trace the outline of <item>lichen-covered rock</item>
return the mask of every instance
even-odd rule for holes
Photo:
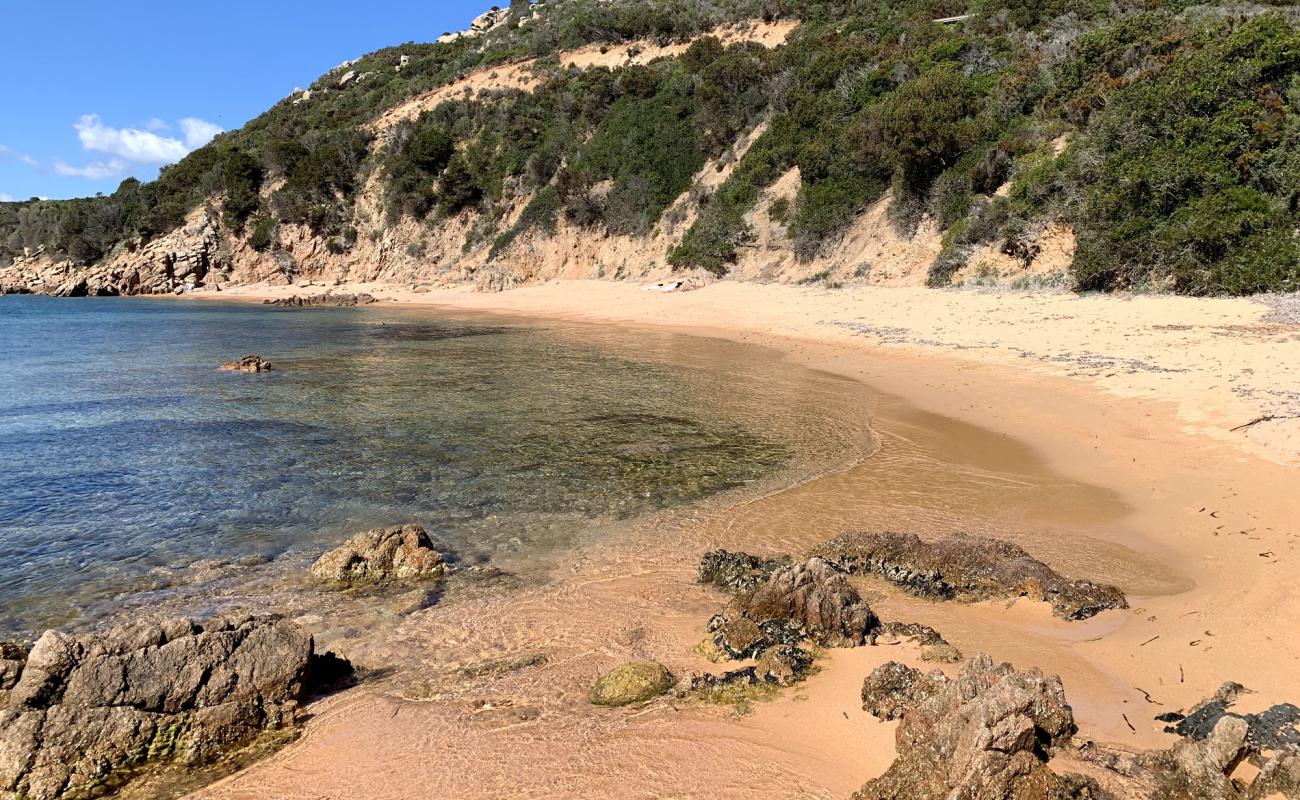
[[[970,602],[994,598],[1025,596],[1050,603],[1056,615],[1068,620],[1086,619],[1106,609],[1128,608],[1123,592],[1116,587],[1066,579],[1016,545],[998,539],[962,534],[927,542],[912,534],[889,532],[877,533],[847,532],[817,547],[813,552],[846,572],[877,575],[921,597]]]
[[[259,356],[255,354],[248,354],[236,361],[223,363],[220,368],[225,371],[235,371],[245,373],[260,373],[270,371],[272,366],[270,362],[263,359]]]
[[[1092,781],[1074,775],[1058,775],[1046,766],[1047,753],[1067,743],[1076,728],[1059,679],[1044,677],[1038,670],[1020,671],[980,654],[965,666],[957,679],[944,683],[904,670],[876,671],[870,701],[886,713],[903,718],[896,734],[897,757],[885,774],[869,782],[854,796],[859,800],[944,800],[951,797],[967,800],[1050,800],[1097,797],[1100,790]]]
[[[865,644],[872,631],[878,627],[879,620],[841,573],[823,559],[814,558],[804,563],[782,568],[755,591],[738,596],[710,620],[708,630],[715,635],[715,643],[732,658],[752,658],[777,644],[793,644],[806,639],[823,646],[852,647]]]
[[[698,571],[699,581],[732,593],[751,592],[767,582],[776,570],[790,565],[791,561],[788,557],[766,559],[744,553],[715,550],[703,555]]]
[[[592,686],[589,697],[591,703],[599,706],[616,707],[649,700],[670,690],[677,681],[665,666],[656,662],[638,661],[621,665],[601,675]]]
[[[312,637],[293,624],[272,616],[201,624],[184,618],[130,623],[81,637],[50,630],[34,644],[0,713],[0,793],[40,800],[76,793],[115,775],[150,762],[202,763],[255,738],[260,732],[294,724],[317,665]],[[336,672],[339,659],[333,658],[329,669]]]
[[[344,583],[370,582],[389,579],[406,580],[437,580],[442,578],[447,570],[444,558],[434,547],[426,531],[417,524],[396,527],[373,529],[356,535],[340,546],[322,555],[312,567],[312,574],[321,579]]]
[[[863,710],[884,721],[901,719],[906,708],[917,704],[935,695],[948,680],[941,671],[927,675],[915,668],[896,662],[889,662],[878,667],[865,679],[861,694]]]

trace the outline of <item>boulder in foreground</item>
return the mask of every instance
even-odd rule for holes
[[[340,546],[322,555],[314,564],[311,571],[318,578],[347,584],[389,580],[437,580],[442,578],[447,570],[444,558],[434,547],[427,532],[420,526],[412,525],[373,529],[356,535]]]
[[[1015,544],[993,538],[961,534],[927,542],[912,534],[889,532],[876,533],[847,532],[817,547],[813,552],[847,572],[877,575],[916,595],[937,599],[973,602],[996,598],[1028,597],[1050,603],[1056,616],[1069,620],[1087,619],[1104,610],[1129,607],[1122,591],[1116,587],[1065,578]]]
[[[650,700],[670,690],[676,682],[674,677],[663,665],[656,662],[638,661],[621,665],[601,675],[592,686],[589,697],[591,703],[598,706],[617,707]]]
[[[124,624],[96,634],[75,636],[55,631],[45,632],[22,661],[18,678],[7,691],[0,692],[0,795],[41,800],[79,794],[150,764],[177,763],[197,766],[249,742],[263,732],[296,724],[302,704],[322,665],[333,672],[342,661],[335,656],[316,657],[312,636],[276,616],[201,623],[182,618]]]
[[[1100,789],[1092,780],[1074,775],[1058,775],[1046,766],[1049,754],[1068,743],[1076,727],[1059,678],[1045,676],[1037,670],[1017,671],[1008,664],[996,664],[986,654],[974,657],[952,681],[890,662],[874,671],[863,687],[864,706],[882,719],[903,718],[896,734],[897,757],[889,769],[854,795],[854,800],[945,800],[950,797],[989,800],[1069,800],[1100,797]]]
[[[937,670],[928,674],[894,661],[873,670],[862,686],[863,709],[883,720],[902,720],[896,732],[896,757],[889,769],[854,795],[854,800],[1153,800],[1300,800],[1300,750],[1291,741],[1290,705],[1277,706],[1259,715],[1222,713],[1231,702],[1222,693],[1187,715],[1196,724],[1179,732],[1188,737],[1168,749],[1142,752],[1091,742],[1075,743],[1075,723],[1059,678],[1031,670],[1020,671],[980,654],[964,667],[958,677],[950,680]],[[1059,756],[1059,763],[1084,763],[1091,769],[1088,778],[1049,767],[1048,760]],[[1259,771],[1253,781],[1235,776],[1241,763],[1250,760]]]

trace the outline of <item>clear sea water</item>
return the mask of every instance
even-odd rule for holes
[[[6,365],[0,376],[0,635],[21,635],[76,619],[106,599],[147,587],[153,574],[210,559],[271,559],[319,552],[360,529],[412,521],[423,524],[462,561],[487,562],[502,554],[563,546],[608,525],[736,489],[851,451],[864,433],[855,423],[826,415],[816,399],[856,391],[845,382],[734,345],[672,334],[394,309],[274,309],[244,304],[166,300],[1,297],[0,342]],[[254,351],[274,362],[272,373],[256,375],[221,372],[217,364]]]

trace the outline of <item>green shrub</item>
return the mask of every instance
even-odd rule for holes
[[[274,235],[277,221],[272,217],[264,215],[259,217],[248,239],[249,247],[258,252],[264,252],[270,248],[274,241]]]

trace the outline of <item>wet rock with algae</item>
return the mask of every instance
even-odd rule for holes
[[[677,681],[665,666],[656,662],[646,661],[636,661],[620,665],[599,676],[590,690],[589,698],[591,703],[598,706],[617,707],[648,701],[669,691]]]

